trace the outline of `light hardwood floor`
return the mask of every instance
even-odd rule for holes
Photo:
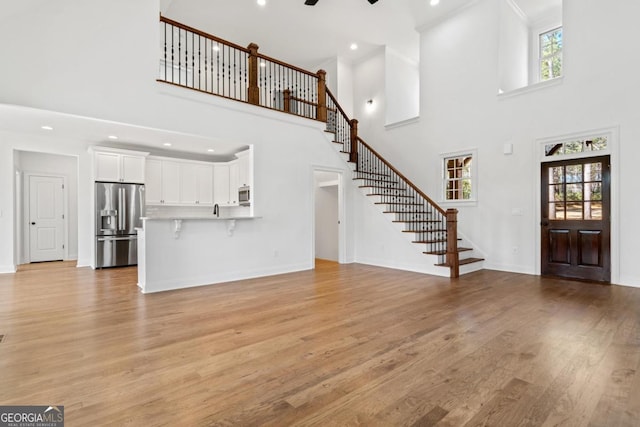
[[[144,426],[272,425],[457,426],[468,425],[521,426],[636,426],[640,425],[640,290],[482,270],[455,280],[360,265],[341,265],[318,261],[317,270],[246,281],[147,295],[138,292],[135,268],[92,270],[75,268],[72,263],[36,264],[21,268],[17,274],[0,275],[0,404],[64,405],[67,426],[125,425]]]

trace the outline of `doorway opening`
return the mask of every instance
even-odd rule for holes
[[[344,263],[344,237],[342,172],[337,170],[315,168],[313,172],[314,218],[313,258],[333,262]]]
[[[17,264],[64,260],[77,260],[78,250],[78,214],[77,191],[78,161],[76,157],[62,155],[16,150],[14,154],[14,163],[16,172],[15,205],[16,231],[15,259]]]

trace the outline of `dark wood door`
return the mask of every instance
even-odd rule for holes
[[[610,156],[603,156],[544,163],[541,168],[542,219],[541,224],[541,271],[543,275],[549,275],[605,282],[610,282]]]

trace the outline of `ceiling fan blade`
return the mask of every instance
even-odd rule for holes
[[[312,6],[317,5],[315,4],[319,1],[317,0],[305,0],[305,5],[309,5]]]

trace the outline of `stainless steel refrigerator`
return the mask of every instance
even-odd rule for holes
[[[145,201],[144,184],[126,184],[106,182],[95,182],[95,192],[96,204],[96,268],[133,265],[137,265],[137,234],[136,227],[143,227],[141,218],[144,214]]]

